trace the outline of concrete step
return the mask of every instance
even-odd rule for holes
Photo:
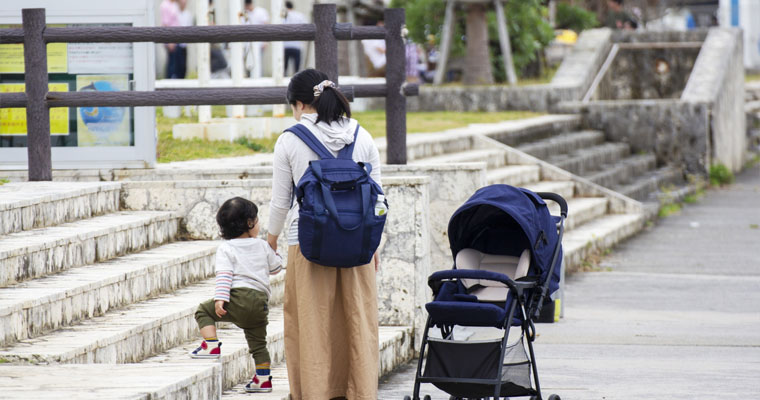
[[[380,352],[380,361],[379,378],[387,374],[413,357],[414,351],[412,344],[412,327],[388,327],[380,326],[379,330]],[[256,394],[256,399],[269,400],[287,400],[289,396],[287,373],[287,367],[285,362],[275,366],[272,371],[273,381],[273,393]],[[253,369],[249,374],[235,386],[224,392],[222,399],[227,400],[250,399],[251,394],[246,393],[243,388],[250,379]]]
[[[221,380],[223,388],[227,389],[245,380],[250,380],[256,365],[249,353],[243,331],[232,324],[218,324],[217,335],[222,343],[222,356],[216,360],[191,359],[187,354],[199,346],[201,338],[197,330],[197,324],[193,321],[196,333],[190,338],[161,353],[141,361],[142,365],[195,363],[200,364],[221,364],[222,368]],[[284,361],[284,326],[282,305],[270,308],[269,321],[267,328],[267,346],[273,365]]]
[[[174,212],[138,211],[134,212],[119,212],[55,226],[14,233],[0,237],[0,287],[26,280],[60,272],[67,269],[106,260],[126,254],[161,245],[175,238],[178,230],[180,215]]]
[[[620,193],[637,200],[655,200],[661,195],[665,194],[669,191],[681,186],[685,185],[682,172],[675,168],[667,166],[637,177],[631,182],[612,186],[612,189]]]
[[[577,271],[582,265],[584,260],[594,252],[601,252],[606,249],[611,248],[618,243],[636,233],[642,228],[646,219],[643,214],[609,214],[593,220],[566,232],[563,239],[564,264],[568,273]]]
[[[598,170],[601,165],[615,162],[628,156],[630,152],[629,144],[621,143],[605,143],[600,145],[574,151],[570,153],[549,157],[546,161],[568,171],[578,175],[585,176],[588,172]]]
[[[413,133],[407,135],[407,159],[409,163],[427,158],[439,156],[450,153],[455,153],[470,150],[473,146],[473,130],[465,128],[462,128],[438,133]],[[376,140],[381,160],[386,160],[386,143],[385,138]]]
[[[526,143],[536,142],[547,138],[554,137],[565,132],[577,130],[580,128],[581,120],[580,115],[547,115],[539,117],[514,121],[506,121],[502,123],[494,124],[474,124],[470,126],[477,129],[479,134],[485,135],[491,138],[513,147],[516,147]]]
[[[603,132],[599,131],[578,131],[565,133],[535,142],[523,144],[516,148],[535,157],[541,159],[545,159],[553,155],[569,153],[569,152],[598,145],[604,142],[605,136]]]
[[[118,211],[119,207],[120,183],[84,182],[20,182],[0,185],[0,235],[56,225],[107,213]]]
[[[651,154],[641,154],[628,157],[611,164],[605,165],[598,171],[585,176],[587,179],[601,186],[610,188],[623,182],[628,182],[638,177],[646,174],[650,171],[656,168],[656,157]]]
[[[216,241],[193,241],[172,243],[154,249],[113,259],[102,263],[71,269],[62,273],[37,279],[0,289],[0,347],[16,341],[33,337],[85,319],[102,315],[111,309],[147,299],[211,277],[214,273]]]
[[[194,318],[195,311],[200,303],[212,297],[216,279],[212,278],[201,282],[152,299],[133,304],[118,310],[113,310],[102,316],[92,318],[71,326],[31,339],[26,339],[0,350],[0,358],[8,362],[22,363],[122,363],[139,362],[154,355],[167,351],[184,343],[199,337],[197,324]],[[274,306],[271,311],[272,319],[276,324],[279,306]]]
[[[159,365],[126,364],[105,366],[92,364],[36,366],[0,364],[0,381],[3,389],[2,398],[8,400],[53,399],[99,400],[108,399],[194,400],[216,399],[221,397],[222,389],[218,379],[221,367],[217,364],[198,364],[189,363],[178,365]]]
[[[272,165],[225,165],[222,167],[218,165],[195,166],[191,166],[183,168],[165,168],[161,165],[154,169],[136,169],[114,170],[114,180],[121,181],[186,181],[209,180],[265,179],[272,179]]]
[[[607,212],[609,200],[603,197],[590,197],[586,198],[572,198],[566,199],[568,204],[568,216],[565,223],[565,229],[570,230],[587,222],[600,217],[604,216]],[[549,210],[552,215],[559,215],[560,212],[558,204],[548,200]]]
[[[0,358],[10,362],[25,363],[122,363],[138,362],[146,358],[169,349],[198,336],[198,328],[193,316],[199,303],[213,297],[214,278],[202,282],[153,299],[133,304],[122,309],[105,314],[33,339],[26,339],[0,350]]]
[[[537,181],[540,177],[540,167],[536,165],[509,165],[494,169],[489,169],[487,172],[487,184],[506,184],[514,186],[520,186],[530,182]]]
[[[494,169],[505,165],[505,153],[500,149],[478,149],[474,150],[469,150],[453,153],[449,153],[432,157],[428,157],[423,159],[419,159],[414,161],[415,164],[446,164],[470,162],[486,162],[488,169]]]
[[[534,192],[550,192],[558,194],[567,200],[572,199],[575,195],[575,183],[572,181],[538,181],[525,184],[524,187]]]

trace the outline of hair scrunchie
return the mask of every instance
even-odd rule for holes
[[[313,89],[314,93],[314,97],[315,99],[319,97],[323,92],[326,87],[335,88],[337,88],[336,87],[335,83],[329,80],[325,80],[320,83],[314,86]]]

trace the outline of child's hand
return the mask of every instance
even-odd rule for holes
[[[221,300],[216,300],[215,303],[215,312],[221,319],[224,315],[228,312],[224,309],[224,305],[225,301]]]

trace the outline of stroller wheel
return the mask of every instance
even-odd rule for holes
[[[561,400],[560,396],[555,394],[551,394],[548,398],[547,400]]]
[[[426,400],[431,400],[431,396],[429,395],[425,395],[423,399]]]
[[[411,400],[411,397],[407,395],[405,397],[404,395],[404,400]]]

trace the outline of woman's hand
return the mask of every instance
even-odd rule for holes
[[[379,268],[380,264],[379,256],[378,253],[375,253],[373,259],[374,257],[374,263],[375,271],[377,272]]]
[[[277,252],[277,244],[278,236],[276,236],[271,234],[267,234],[267,241],[271,248],[276,252]]]
[[[221,300],[216,300],[215,303],[215,312],[221,319],[224,315],[228,312],[224,309],[224,305],[225,301]]]

